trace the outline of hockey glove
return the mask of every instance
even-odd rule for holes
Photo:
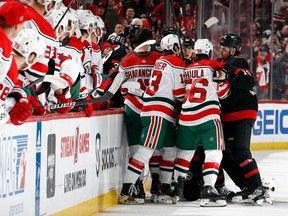
[[[216,68],[213,72],[213,81],[218,82],[223,82],[223,81],[228,79],[228,75],[226,70],[223,68]]]
[[[24,123],[24,121],[28,119],[32,114],[32,107],[28,102],[28,100],[21,100],[20,102],[15,104],[15,105],[10,112],[10,121],[15,125],[20,125]]]
[[[93,109],[93,103],[88,103],[88,104],[80,106],[77,106],[73,109],[78,112],[81,111],[83,111],[83,109],[86,115],[86,117],[90,117],[92,115]],[[89,95],[88,97],[85,98],[87,99],[83,99],[81,100],[86,100],[88,101],[92,99]]]
[[[55,96],[58,100],[59,103],[68,103],[72,102],[72,100],[70,92],[70,88],[68,87],[64,89],[63,90],[63,94],[59,95],[54,94],[56,95]],[[70,111],[72,107],[70,106],[68,107],[60,108],[55,111],[58,113],[66,113]]]

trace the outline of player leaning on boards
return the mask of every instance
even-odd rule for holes
[[[25,21],[30,20],[33,15],[27,10],[27,6],[20,2],[0,2],[0,38],[1,36],[0,45],[0,87],[0,128],[10,119],[12,123],[18,125],[23,123],[31,114],[31,107],[27,100],[26,93],[20,89],[22,88],[15,89],[16,84],[18,80],[19,71],[14,57],[12,53],[12,45],[11,41],[17,36],[22,29]],[[7,110],[6,106],[5,108],[8,95],[13,89],[17,91],[13,92],[18,95],[15,98],[14,103]],[[9,110],[10,112],[8,116]]]
[[[240,167],[240,171],[244,178],[244,187],[242,191],[238,192],[232,200],[237,201],[249,200],[258,204],[262,204],[265,200],[270,203],[269,196],[266,190],[262,185],[261,178],[256,161],[252,157],[250,147],[251,132],[257,116],[258,104],[258,100],[253,88],[255,81],[252,73],[246,60],[239,56],[242,44],[241,38],[235,34],[227,34],[220,39],[220,55],[225,64],[225,68],[228,76],[227,79],[230,85],[230,96],[220,101],[221,103],[221,120],[223,124],[224,135],[226,148],[223,152],[223,158],[226,162],[221,164],[226,171],[225,166],[230,163],[236,163]]]

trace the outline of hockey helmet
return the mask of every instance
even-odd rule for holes
[[[102,37],[104,33],[105,35],[106,33],[105,25],[102,19],[100,19],[102,18],[98,16],[94,16],[96,28],[95,29],[95,34],[97,38],[97,39],[99,42]]]
[[[85,30],[90,34],[95,31],[96,26],[96,22],[93,13],[89,10],[77,10],[77,12],[79,20],[79,29]]]
[[[59,9],[60,5],[62,1],[63,0],[37,0],[38,3],[46,7],[45,8],[46,14],[45,12],[44,16],[49,16],[52,12],[55,9]],[[50,10],[49,6],[51,2],[54,2],[54,4],[52,8]]]
[[[241,36],[239,36],[235,34],[229,33],[231,34],[227,34],[222,37],[220,41],[220,45],[225,46],[232,48],[235,48],[236,50],[237,55],[240,51],[242,46],[242,41],[240,37]]]
[[[204,54],[209,56],[210,57],[212,56],[213,50],[213,46],[210,40],[206,39],[198,39],[195,43],[194,48],[196,56],[198,54]]]
[[[153,38],[152,34],[150,30],[146,28],[140,28],[136,30],[134,36],[134,46],[136,46],[146,41],[150,40],[154,39]]]
[[[45,52],[46,46],[44,40],[35,30],[31,29],[22,29],[16,37],[14,38],[12,47],[15,52],[25,57],[26,64],[28,65],[27,69],[37,62],[38,60],[42,58]],[[35,53],[35,57],[31,60],[31,54]]]
[[[164,28],[163,33],[163,37],[169,34],[177,34],[177,30],[173,27],[168,26]]]
[[[68,16],[63,16],[64,12],[65,14],[65,9],[66,8],[62,7],[58,9],[57,9],[52,12],[50,16],[52,20],[52,25],[54,29],[57,25],[58,25],[56,29],[55,29],[56,35],[58,39],[62,36],[69,31],[69,23]]]
[[[183,46],[186,47],[192,47],[190,48],[194,49],[194,40],[193,42],[192,38],[188,37],[184,37],[183,40]]]
[[[165,36],[161,39],[160,46],[164,53],[169,54],[174,53],[178,54],[180,52],[180,48],[179,39],[177,35],[175,34],[169,34]],[[178,47],[178,51],[175,50],[176,45]]]

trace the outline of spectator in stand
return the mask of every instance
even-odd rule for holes
[[[197,25],[196,16],[196,8],[192,8],[190,3],[187,3],[185,7],[185,12],[183,17],[181,20],[181,30],[186,37],[188,37],[195,38],[196,34],[196,23]]]
[[[152,0],[146,0],[145,8],[146,16],[149,16],[153,11],[155,7],[154,1]]]
[[[108,0],[107,11],[106,10],[105,22],[105,26],[107,31],[107,35],[111,35],[109,34],[113,33],[115,26],[118,23],[120,23],[120,21],[118,13],[113,9],[115,5],[115,0]]]
[[[268,89],[270,81],[269,82],[270,74],[271,67],[270,66],[271,60],[271,56],[269,52],[269,48],[268,45],[262,45],[259,50],[258,56],[256,58],[256,75],[258,84],[257,91],[257,95],[259,99],[268,99]]]
[[[116,24],[114,29],[114,33],[118,34],[124,31],[123,24],[121,23],[117,23],[119,24]]]
[[[130,1],[126,3],[127,8],[130,7],[128,8],[133,8],[135,13],[135,15],[134,16],[139,18],[141,14],[145,14],[146,10],[145,12],[145,0],[132,0],[134,1]]]
[[[271,9],[272,5],[271,0],[254,0],[254,20],[260,24],[260,31],[262,32],[268,28],[269,28],[269,23],[271,23]]]
[[[288,57],[288,45],[286,45],[284,54],[283,51],[280,49],[275,53],[274,60],[272,64],[273,69],[273,73],[271,77],[272,93],[272,99],[275,100],[281,100],[282,98],[282,93],[284,89],[285,85],[285,81],[284,83],[285,77],[285,73],[287,65]]]
[[[120,19],[122,20],[120,21],[123,26],[123,29],[125,29],[129,24],[127,19],[126,18],[122,18],[124,19]]]
[[[126,14],[125,12],[126,16],[127,21],[128,19],[128,24],[130,24],[134,18],[135,16],[135,12],[134,8],[130,7],[129,6],[126,10]]]
[[[281,48],[283,50],[285,50],[286,46],[288,43],[288,36],[286,37],[284,37],[282,41]]]
[[[288,2],[285,0],[279,0],[274,2],[273,15],[273,21],[275,21],[279,23],[280,25],[280,27],[281,29],[286,20],[286,18],[288,15]]]
[[[159,33],[159,29],[161,29],[158,24],[157,19],[157,14],[154,12],[152,12],[151,14],[150,12],[149,19],[150,17],[149,22],[151,28],[152,36],[153,34],[153,39],[156,39],[156,35],[160,35]]]
[[[113,9],[117,12],[120,19],[123,19],[124,17],[124,7],[125,3],[124,0],[116,0],[115,3],[115,5]]]
[[[105,12],[105,2],[100,2],[98,8],[98,14],[97,15],[101,17],[102,20],[104,20],[105,16],[104,18]]]
[[[252,24],[252,34],[253,38],[261,36],[261,33],[260,28],[261,28],[259,23],[255,21],[253,21]]]
[[[284,37],[288,37],[288,25],[284,25],[281,30],[281,34],[282,40]]]

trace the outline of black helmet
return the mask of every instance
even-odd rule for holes
[[[230,48],[235,48],[236,50],[236,54],[238,54],[240,52],[242,44],[242,40],[241,39],[238,35],[234,34],[227,34],[223,36],[220,41],[220,45],[225,46],[232,47]]]
[[[154,39],[153,38],[152,34],[150,30],[144,27],[142,28],[140,28],[135,31],[134,36],[134,41],[133,41],[135,46],[136,46],[146,41],[150,40]]]
[[[194,48],[194,44],[195,44],[193,40],[191,39],[193,38],[188,37],[184,37],[183,40],[183,46],[185,47],[189,47],[190,46],[193,50]]]
[[[124,33],[127,37],[128,35],[128,38],[133,38],[134,36],[134,34],[136,30],[135,26],[128,26],[124,29]]]
[[[169,34],[177,34],[177,30],[173,27],[168,26],[164,28],[163,33],[163,37]]]

